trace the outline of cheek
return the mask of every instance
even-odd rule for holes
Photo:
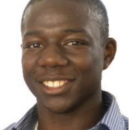
[[[29,88],[33,93],[34,90],[32,89],[35,89],[34,84],[35,84],[33,80],[33,75],[35,71],[37,59],[35,55],[31,55],[27,53],[23,53],[22,58],[22,62],[23,76],[26,83]]]
[[[73,64],[74,68],[78,73],[78,77],[80,77],[80,80],[78,80],[84,84],[84,87],[86,83],[86,85],[91,87],[91,85],[95,83],[96,85],[96,83],[99,84],[101,79],[101,75],[103,66],[103,60],[101,50],[100,51],[96,50],[91,50],[89,51],[85,51],[78,53],[81,55],[77,55],[75,58],[71,58],[71,60]]]
[[[33,75],[35,70],[36,62],[36,58],[34,55],[32,59],[31,56],[27,54],[23,54],[22,58],[22,62],[23,74],[24,79],[28,87],[33,94],[36,95],[37,91],[37,89],[35,87],[35,82],[33,80]]]
[[[70,60],[76,70],[80,73],[82,73],[88,70],[90,70],[90,69],[93,65],[94,61],[93,56],[89,53],[85,52],[81,52],[80,54],[79,52],[77,56],[76,54],[73,58],[72,56]]]
[[[36,65],[37,58],[36,55],[31,55],[25,52],[26,53],[23,53],[22,57],[22,61],[23,73],[32,73],[33,72]]]

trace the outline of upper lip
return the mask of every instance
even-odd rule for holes
[[[66,76],[45,76],[43,77],[38,80],[39,82],[48,81],[52,81],[65,80],[74,80],[75,78],[74,77]]]

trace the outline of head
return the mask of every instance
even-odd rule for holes
[[[35,0],[31,0],[27,6],[24,12],[22,20],[22,34],[23,42],[22,46],[23,52],[22,59],[23,73],[25,81],[32,92],[36,97],[39,105],[48,110],[56,112],[66,112],[77,108],[84,105],[90,104],[94,104],[100,102],[101,98],[101,83],[102,71],[107,68],[113,59],[115,54],[116,48],[115,40],[108,37],[108,20],[106,11],[104,5],[98,0]]]

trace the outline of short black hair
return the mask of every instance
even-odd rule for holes
[[[100,28],[101,38],[102,41],[100,42],[104,43],[108,37],[109,35],[109,22],[106,8],[105,7],[101,0],[68,0],[71,1],[81,2],[85,2],[87,3],[87,7],[90,9],[91,15],[90,13],[91,18],[97,22]],[[30,0],[26,7],[25,7],[22,18],[21,25],[21,29],[24,21],[24,16],[28,7],[36,2],[41,1],[45,1],[43,0]]]

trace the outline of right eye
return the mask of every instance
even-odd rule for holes
[[[43,45],[40,43],[33,43],[29,45],[28,48],[33,48],[31,49],[36,48],[43,48]]]

